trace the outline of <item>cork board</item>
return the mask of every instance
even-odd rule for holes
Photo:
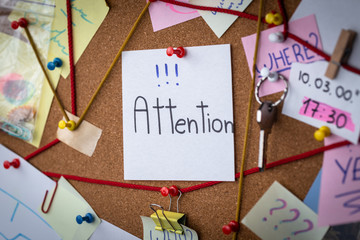
[[[102,129],[103,133],[93,156],[89,157],[78,152],[64,144],[60,143],[30,160],[31,164],[43,171],[114,181],[162,187],[176,185],[181,188],[192,186],[201,182],[123,181],[122,96],[121,59],[116,65],[86,116],[86,120]],[[163,48],[171,46],[197,46],[217,44],[231,44],[235,138],[236,172],[239,172],[244,136],[246,114],[251,78],[242,44],[241,37],[256,33],[256,22],[239,18],[219,40],[201,17],[154,33],[151,24],[149,13],[147,12],[124,50],[137,50]],[[110,8],[109,13],[77,64],[75,69],[78,113],[82,113],[96,88],[112,61],[135,20],[145,5],[145,0],[106,0]],[[169,199],[162,197],[160,193],[92,184],[74,181],[70,181],[73,185],[90,204],[100,217],[142,239],[142,226],[140,215],[149,216],[152,212],[148,204],[155,203],[168,207]],[[224,183],[182,195],[180,203],[180,210],[187,215],[187,225],[196,231],[201,239],[231,239],[222,233],[222,226],[235,218],[238,187],[238,181],[228,183]],[[244,179],[243,195],[241,207],[241,220],[275,180],[279,182],[302,200],[305,196],[322,165],[322,153],[316,156],[247,176]],[[312,138],[314,128],[283,115],[279,112],[278,121],[273,128],[268,140],[268,163],[291,156],[322,146]],[[253,101],[249,141],[245,169],[256,167],[257,162],[259,129],[255,117],[258,102]],[[63,117],[55,102],[53,102],[41,144],[43,146],[56,138],[57,123]],[[0,142],[23,157],[36,150],[33,146],[0,132]],[[61,79],[57,91],[67,110],[71,110],[69,79]],[[257,239],[256,235],[242,225],[238,239]],[[284,4],[290,17],[300,2],[287,0]],[[254,0],[245,11],[257,15],[259,0]],[[275,0],[265,4],[265,13],[274,10],[279,11]],[[268,98],[275,100],[280,96],[276,94]]]

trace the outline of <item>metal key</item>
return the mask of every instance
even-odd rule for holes
[[[256,119],[260,127],[259,149],[258,164],[260,171],[264,171],[265,169],[266,162],[265,161],[266,145],[267,135],[271,133],[271,129],[273,124],[276,120],[277,111],[277,107],[271,102],[270,101],[266,101],[262,103],[257,111]]]

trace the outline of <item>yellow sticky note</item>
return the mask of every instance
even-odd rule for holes
[[[50,209],[47,214],[41,213],[42,217],[50,224],[60,237],[64,240],[69,240],[88,239],[93,233],[101,222],[100,218],[95,213],[90,206],[74,188],[63,178],[62,176],[58,182],[58,187],[53,201]],[[81,225],[76,222],[76,217],[79,215],[84,216],[88,213],[91,213],[95,220],[91,224],[84,221]],[[44,208],[47,209],[52,195],[54,194],[52,190],[48,195]]]
[[[72,0],[73,41],[74,61],[76,63],[94,35],[102,22],[105,18],[109,10],[109,8],[104,0]],[[63,66],[59,69],[57,68],[53,71],[48,71],[50,80],[55,88],[59,81],[60,74],[66,78],[69,74],[70,70],[69,63],[68,38],[67,27],[66,1],[60,0],[55,0],[56,5],[51,33],[48,60],[51,61],[56,57],[60,58],[63,62]],[[40,100],[33,138],[31,144],[37,147],[39,146],[53,98],[53,94],[50,88],[46,82],[44,82]]]
[[[102,22],[105,18],[109,10],[109,8],[104,0],[71,0],[72,10],[72,22],[73,40],[74,62],[77,62]],[[67,20],[66,1],[62,0],[56,0],[55,18],[53,22],[50,44],[49,59],[57,57],[61,58],[63,61],[63,65],[61,68],[61,74],[65,79],[69,74],[70,70],[69,63],[68,34],[67,29]]]

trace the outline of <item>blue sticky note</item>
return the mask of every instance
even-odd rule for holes
[[[311,187],[304,200],[304,203],[309,207],[316,213],[318,213],[318,207],[320,190],[320,186],[322,169],[321,168],[316,178]]]

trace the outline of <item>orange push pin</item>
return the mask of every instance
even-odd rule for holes
[[[317,141],[323,141],[325,137],[327,137],[331,135],[331,133],[330,129],[326,126],[324,126],[320,127],[316,132],[315,130],[314,137]]]
[[[60,121],[59,121],[58,125],[60,129],[64,129],[65,127],[69,129],[71,131],[73,131],[75,129],[76,125],[76,123],[72,120],[68,121],[70,122],[64,122],[66,121],[62,120]]]

